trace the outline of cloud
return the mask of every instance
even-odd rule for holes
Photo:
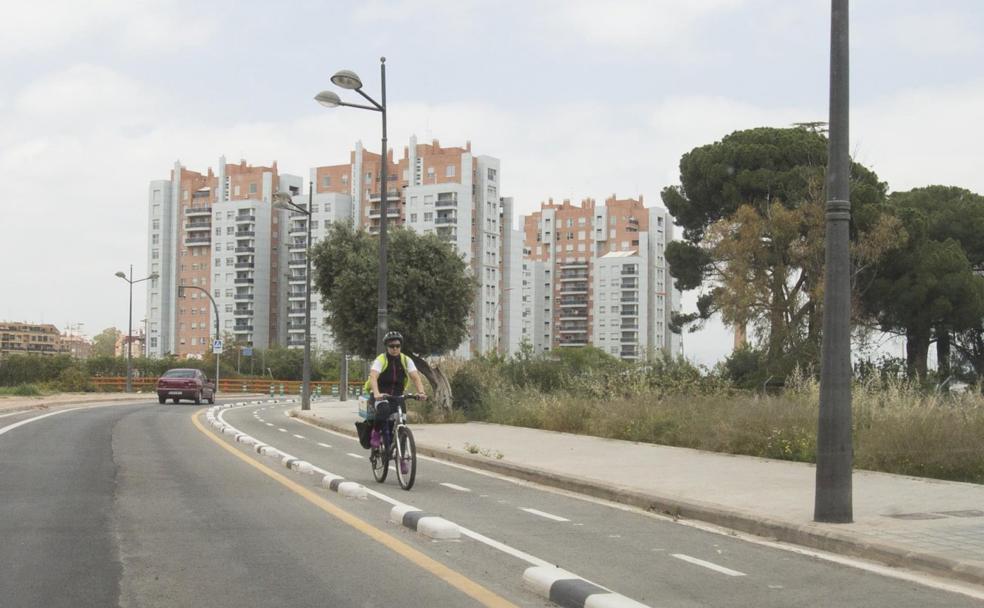
[[[917,14],[897,15],[891,18],[886,30],[895,46],[915,57],[930,57],[961,56],[982,50],[980,33],[966,17],[950,13],[936,12],[929,14]]]
[[[6,4],[0,24],[0,56],[10,56],[58,50],[77,42],[86,41],[96,46],[116,46],[125,51],[172,51],[206,42],[210,33],[216,30],[214,19],[184,0],[87,0],[83,3],[73,0],[33,0],[29,2],[15,2]],[[174,15],[195,14],[194,19],[179,21]]]

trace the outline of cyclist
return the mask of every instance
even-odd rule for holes
[[[420,399],[426,399],[426,395],[420,375],[411,358],[401,352],[403,340],[402,334],[396,331],[390,331],[383,336],[387,351],[382,353],[373,361],[368,382],[374,402],[381,400],[384,395],[403,395],[412,378]],[[375,417],[370,437],[370,447],[378,447],[381,443],[381,425],[383,421]]]

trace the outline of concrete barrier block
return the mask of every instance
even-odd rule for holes
[[[335,481],[344,479],[341,477],[330,473],[324,475],[321,482],[321,486],[325,489],[332,489],[331,484]]]
[[[408,512],[421,510],[408,505],[397,505],[392,508],[390,514],[390,522],[402,525],[404,524],[404,517]]]
[[[423,535],[436,540],[448,540],[460,538],[460,529],[458,525],[443,518],[434,516],[421,518],[417,523],[417,532]]]
[[[363,499],[367,499],[367,491],[365,487],[355,482],[343,482],[338,485],[338,493],[343,496],[350,498]]]

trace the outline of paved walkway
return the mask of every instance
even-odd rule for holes
[[[462,424],[412,425],[419,452],[633,505],[829,551],[858,556],[984,585],[984,486],[856,470],[853,477],[854,524],[823,524],[812,522],[816,467],[808,464],[732,455],[475,422]],[[356,401],[315,401],[310,412],[301,414],[313,422],[352,434],[358,417]]]

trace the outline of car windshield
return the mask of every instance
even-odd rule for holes
[[[171,378],[193,378],[196,376],[196,372],[193,370],[170,370],[164,374],[164,377]]]

